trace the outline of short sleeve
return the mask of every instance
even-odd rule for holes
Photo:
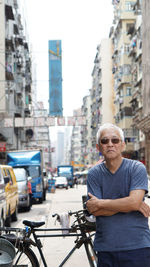
[[[89,192],[93,195],[100,199],[102,199],[102,192],[100,178],[100,174],[97,170],[93,171],[95,170],[92,171],[88,173],[87,184],[87,193],[89,193]]]
[[[146,191],[147,194],[148,190],[148,178],[146,169],[144,165],[145,164],[139,163],[141,162],[136,162],[133,167],[132,170],[131,174],[131,178],[130,191],[135,190],[141,189]]]

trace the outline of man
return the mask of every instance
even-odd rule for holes
[[[88,198],[87,205],[88,211],[96,217],[96,233],[94,243],[95,250],[98,252],[98,267],[150,267],[150,231],[148,225],[148,218],[150,215],[150,208],[144,201],[144,196],[148,189],[148,180],[145,166],[140,162],[128,159],[122,157],[122,152],[125,146],[123,131],[118,127],[112,124],[104,124],[99,128],[97,135],[97,149],[104,155],[104,162],[100,163],[89,170],[87,182],[88,192]]]

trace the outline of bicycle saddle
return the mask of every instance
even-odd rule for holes
[[[24,219],[23,224],[32,228],[40,227],[41,226],[45,224],[44,220],[43,222],[36,222],[25,220]]]

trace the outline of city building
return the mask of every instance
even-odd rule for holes
[[[135,153],[135,144],[138,137],[138,133],[137,129],[133,125],[133,116],[131,104],[132,96],[132,85],[131,62],[131,58],[129,55],[130,45],[131,41],[129,37],[129,31],[134,27],[136,19],[136,15],[133,9],[133,7],[136,1],[128,1],[123,0],[119,1],[113,1],[114,7],[114,19],[113,24],[114,22],[112,38],[114,48],[112,57],[113,61],[113,66],[112,70],[114,77],[115,102],[115,123],[124,131],[126,146],[124,153],[123,153],[125,157],[136,158],[138,157]],[[132,44],[135,46],[135,43]]]
[[[5,155],[6,149],[11,150],[20,149],[22,146],[22,136],[24,136],[24,128],[14,128],[16,127],[8,128],[3,128],[3,118],[22,118],[29,117],[31,113],[31,104],[32,100],[31,93],[31,84],[32,80],[31,73],[31,61],[28,41],[23,27],[22,20],[17,0],[12,1],[10,0],[3,0],[0,4],[0,119],[0,159],[1,163],[5,163]]]
[[[91,150],[92,164],[95,164],[99,159],[101,155],[99,153],[96,148],[96,134],[100,125],[107,122],[114,123],[115,108],[114,103],[114,95],[112,69],[112,43],[111,38],[107,38],[109,39],[103,39],[98,47],[97,46],[97,51],[96,56],[94,62],[94,66],[92,74],[92,87],[90,92],[91,98],[91,130],[92,128],[91,135],[92,143]]]
[[[82,155],[81,160],[82,165],[86,168],[86,167],[90,167],[92,163],[91,151],[92,149],[92,143],[91,130],[92,132],[91,123],[91,99],[90,94],[86,96],[83,99],[82,112],[82,116],[84,116],[86,120],[86,125],[81,126],[81,151]]]
[[[82,155],[81,150],[82,152],[81,145],[81,126],[74,125],[72,128],[71,140],[70,153],[70,159],[71,165],[73,165],[75,170],[79,171],[82,167]],[[81,116],[82,112],[80,108],[78,109],[73,111],[73,116]]]
[[[130,27],[127,34],[130,36],[130,42],[128,55],[131,59],[131,75],[132,77],[131,82],[132,88],[131,90],[132,94],[132,98],[130,102],[131,103],[132,111],[132,125],[133,127],[138,129],[138,134],[136,139],[134,143],[134,150],[136,158],[144,163],[145,163],[145,134],[139,129],[138,128],[138,124],[141,118],[142,110],[143,106],[142,87],[142,12],[141,1],[137,0],[133,6],[134,14],[135,12],[136,18],[135,23]]]
[[[150,37],[149,33],[150,25],[150,0],[144,0],[140,1],[136,1],[137,5],[136,4],[137,10],[141,11],[140,10],[142,5],[142,87],[142,105],[137,112],[137,118],[136,123],[137,123],[136,127],[145,134],[145,143],[140,146],[145,148],[144,149],[145,162],[147,169],[149,175],[150,173],[150,108],[149,110],[150,104]]]

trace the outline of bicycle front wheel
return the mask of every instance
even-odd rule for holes
[[[28,248],[24,248],[23,251],[19,251],[19,250],[16,251],[16,255],[13,265],[15,267],[25,266],[27,265],[29,267],[40,267],[39,263],[35,254],[32,250],[33,249],[31,249],[27,247]]]

